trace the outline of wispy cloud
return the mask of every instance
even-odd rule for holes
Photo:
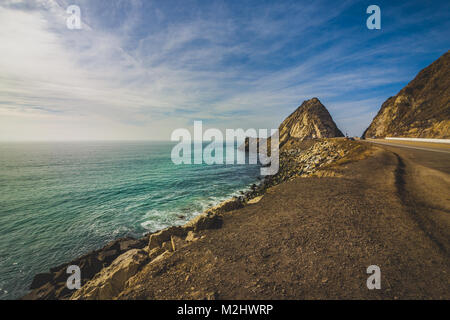
[[[359,134],[369,123],[382,101],[394,94],[422,68],[448,49],[448,11],[445,3],[429,8],[426,16],[403,17],[399,10],[411,10],[422,7],[418,2],[404,6],[381,5],[384,22],[382,31],[370,31],[365,28],[365,7],[361,2],[347,1],[339,4],[329,1],[290,1],[273,3],[221,1],[167,1],[150,3],[146,1],[69,1],[45,0],[35,1],[7,0],[0,3],[0,139],[168,139],[172,130],[178,127],[192,125],[193,119],[201,119],[210,125],[218,127],[275,127],[305,99],[317,96],[324,102],[342,129],[350,134]],[[67,30],[66,25],[66,7],[72,3],[81,6],[83,30]]]

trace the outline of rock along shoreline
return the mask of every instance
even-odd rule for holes
[[[216,206],[208,209],[182,226],[172,226],[153,233],[149,233],[138,239],[128,237],[116,239],[100,249],[92,251],[78,258],[50,269],[49,272],[37,274],[30,285],[30,292],[21,299],[30,300],[43,299],[47,300],[60,299],[110,299],[119,293],[127,281],[145,265],[165,258],[178,249],[186,246],[200,238],[198,233],[203,230],[222,228],[222,213],[240,209],[246,205],[258,202],[269,188],[283,182],[297,177],[322,176],[336,176],[335,171],[330,168],[352,154],[361,153],[362,144],[340,138],[336,139],[320,139],[306,142],[300,141],[284,146],[280,151],[280,170],[275,176],[267,176],[257,184],[253,184],[249,190],[222,202]],[[66,283],[68,276],[66,270],[69,265],[76,265],[80,267],[82,288],[75,291],[67,289]]]

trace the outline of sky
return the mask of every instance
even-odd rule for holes
[[[194,120],[202,120],[205,128],[275,128],[306,99],[318,97],[327,108],[340,129],[350,135],[361,135],[386,99],[394,95],[420,71],[450,49],[450,1],[309,1],[157,0],[0,0],[0,141],[70,140],[169,140],[172,131],[178,128],[192,128]],[[367,6],[377,4],[381,10],[381,30],[369,30],[366,26]],[[69,30],[66,23],[69,14],[65,11],[69,5],[78,5],[81,11],[81,29]]]

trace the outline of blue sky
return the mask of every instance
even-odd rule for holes
[[[181,127],[190,128],[195,120],[204,120],[204,127],[227,128],[275,128],[304,100],[317,96],[328,109],[341,130],[351,135],[361,135],[387,97],[394,95],[422,69],[450,49],[450,3],[446,1],[291,1],[229,1],[53,0],[0,0],[0,140],[168,140],[172,131]],[[82,30],[69,30],[66,26],[66,9],[71,3],[81,7]],[[366,26],[366,7],[376,3],[381,9],[381,30],[368,30]]]

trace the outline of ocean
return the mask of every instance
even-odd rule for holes
[[[174,165],[170,157],[172,148],[176,143],[168,142],[22,142],[18,143],[0,143],[0,299],[15,299],[25,294],[35,274],[48,271],[52,267],[71,260],[92,250],[100,248],[110,241],[125,236],[139,237],[148,232],[153,232],[169,226],[183,224],[207,208],[239,193],[258,181],[260,171],[258,165]]]

